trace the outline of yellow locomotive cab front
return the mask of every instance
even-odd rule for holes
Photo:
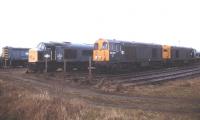
[[[109,42],[107,40],[103,39],[99,39],[94,45],[93,56],[93,61],[100,62],[106,61],[105,62],[109,61]]]

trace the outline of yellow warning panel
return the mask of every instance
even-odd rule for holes
[[[35,49],[29,49],[28,60],[28,62],[38,62],[38,51]]]
[[[109,61],[109,44],[108,40],[104,39],[100,39],[98,40],[97,40],[94,46],[93,55],[93,61]]]
[[[169,59],[171,59],[171,46],[167,45],[163,45],[162,48],[162,58],[166,60]]]

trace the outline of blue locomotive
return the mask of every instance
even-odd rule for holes
[[[24,66],[24,68],[27,64],[28,60],[28,52],[29,48],[23,48],[7,47],[3,47],[2,49],[2,53],[1,60],[2,66],[13,66],[11,67]]]
[[[64,68],[64,60],[66,63],[66,67],[68,70],[75,69],[87,69],[89,57],[92,55],[93,46],[92,45],[84,44],[76,44],[68,42],[59,43],[57,42],[51,42],[45,43],[43,42],[39,44],[36,49],[30,49],[29,52],[29,62],[28,66],[30,71],[34,71],[35,72],[40,71],[44,71],[45,67],[45,61],[47,61],[48,65],[48,71],[55,71],[59,68]]]

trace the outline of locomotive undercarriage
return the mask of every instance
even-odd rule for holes
[[[88,62],[70,62],[66,63],[66,71],[73,71],[77,70],[79,71],[83,71],[87,70],[88,66]],[[45,62],[39,62],[35,63],[30,63],[28,64],[28,68],[29,72],[44,72],[45,70]],[[54,72],[58,70],[58,69],[62,69],[63,72],[64,70],[64,63],[62,62],[48,62],[47,65],[47,71],[50,72]]]
[[[195,59],[193,60],[180,60],[172,61],[168,60],[164,61],[156,61],[140,62],[123,62],[119,63],[115,62],[102,62],[100,63],[96,62],[95,64],[96,70],[94,71],[98,72],[109,73],[122,72],[139,71],[145,70],[148,69],[156,69],[164,67],[170,67],[181,66],[194,63],[194,62],[198,62]]]

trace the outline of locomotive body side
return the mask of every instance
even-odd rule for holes
[[[122,41],[112,40],[108,40],[100,39],[95,43],[94,48],[93,55],[93,61],[95,62],[96,68],[97,66],[100,70],[103,66],[106,69],[116,70],[117,69],[130,69],[135,68],[139,66],[148,66],[152,64],[161,64],[162,60],[162,46],[160,45],[150,44],[131,42]],[[102,41],[105,42],[105,40],[107,44],[106,46],[102,46]],[[108,58],[110,59],[105,59]]]
[[[136,60],[136,62],[139,66],[143,67],[144,66],[148,66],[156,64],[161,64],[162,58],[162,47],[161,45],[149,44],[139,43],[135,43],[136,49],[136,54],[135,54],[137,62]]]
[[[80,44],[72,44],[70,45],[65,47],[64,50],[64,62],[65,60],[67,64],[66,65],[67,70],[77,69],[78,70],[87,70],[89,65],[89,57],[92,57],[92,53],[93,47],[92,45]]]
[[[180,64],[178,63],[182,64],[192,62],[195,58],[195,50],[191,48],[179,47],[175,47],[174,45],[171,49],[171,59],[172,63],[176,64]]]

